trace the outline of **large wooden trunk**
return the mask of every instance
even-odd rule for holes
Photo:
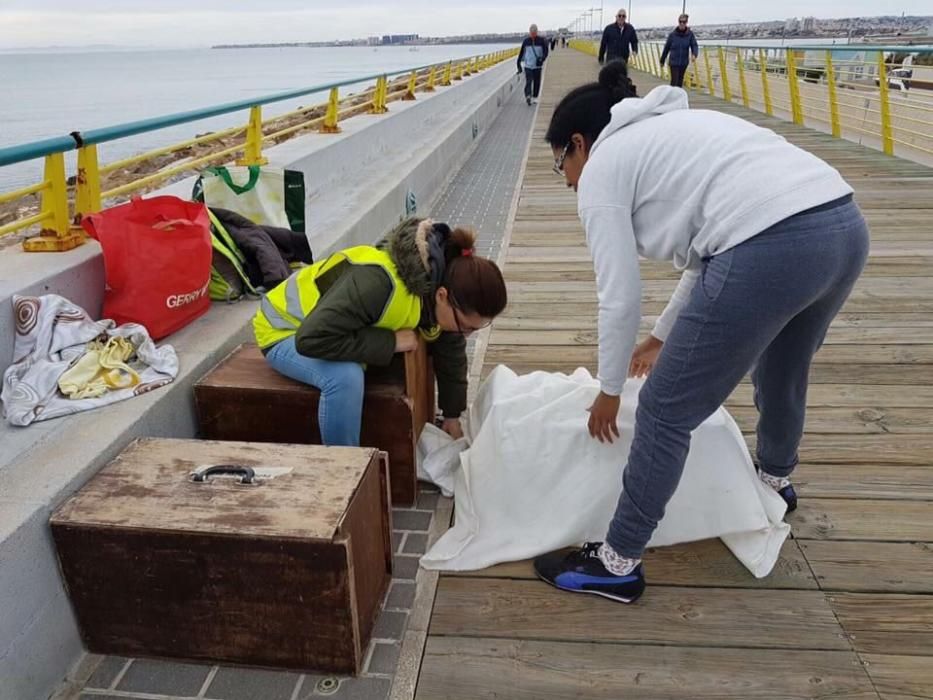
[[[138,439],[52,514],[51,526],[65,583],[88,649],[93,652],[129,656],[155,656],[358,674],[372,630],[391,577],[391,512],[384,455],[373,449],[159,439]],[[215,465],[234,466],[236,475],[208,475],[198,482],[192,475]],[[245,467],[256,471],[252,483],[240,483]]]
[[[201,437],[208,439],[309,444],[321,444],[317,417],[320,394],[317,389],[283,376],[270,367],[256,345],[248,344],[239,347],[201,379],[194,388]],[[424,424],[434,419],[434,380],[429,359],[422,343],[418,351],[396,356],[395,362],[388,368],[371,368],[367,371],[361,430],[361,444],[381,449],[389,454],[392,500],[395,505],[412,505],[417,495],[416,464],[416,445]]]

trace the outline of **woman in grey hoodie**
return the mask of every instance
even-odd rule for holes
[[[852,189],[834,168],[771,131],[718,111],[689,110],[684,90],[662,85],[639,99],[622,62],[612,62],[600,71],[599,82],[572,90],[555,109],[546,136],[555,156],[555,168],[578,193],[578,209],[595,267],[599,307],[598,321],[600,394],[590,410],[588,426],[593,438],[610,442],[619,432],[615,425],[626,375],[649,376],[639,395],[633,443],[623,475],[623,491],[604,543],[589,543],[573,553],[544,555],[535,562],[540,577],[563,589],[597,594],[628,603],[644,591],[641,555],[681,477],[693,430],[722,404],[746,374],[751,371],[759,415],[756,455],[760,478],[784,498],[790,511],[797,505],[790,479],[803,429],[810,364],[830,324],[849,295],[864,266],[869,245],[868,228],[852,197]],[[635,346],[641,314],[640,257],[671,261],[684,275],[648,338]]]

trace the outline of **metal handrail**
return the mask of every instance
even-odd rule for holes
[[[875,137],[887,155],[904,154],[911,148],[916,155],[933,153],[933,121],[923,118],[933,111],[933,90],[915,88],[906,93],[907,81],[914,84],[933,83],[933,66],[914,65],[913,78],[902,78],[889,72],[905,66],[891,61],[891,54],[932,55],[933,45],[885,45],[853,44],[774,46],[701,43],[700,56],[686,75],[684,86],[775,115],[775,108],[798,124],[828,125],[833,137],[842,138],[844,133]],[[666,67],[660,63],[661,42],[640,41],[640,51],[631,59],[635,68],[664,79],[668,76]],[[588,41],[574,41],[571,45],[587,54],[597,55],[597,45]],[[865,57],[839,58],[838,52],[859,53]]]
[[[386,103],[395,100],[414,100],[416,91],[431,92],[438,85],[450,85],[454,81],[494,66],[517,55],[518,48],[353,78],[299,89],[85,131],[8,147],[0,148],[0,167],[45,157],[43,182],[0,195],[0,205],[37,193],[41,198],[40,211],[0,226],[0,236],[40,224],[44,235],[26,239],[22,244],[27,251],[64,251],[84,243],[83,233],[72,224],[82,216],[100,210],[103,199],[133,192],[173,176],[241,152],[240,164],[253,165],[268,162],[262,155],[262,144],[315,126],[325,133],[338,133],[340,119],[364,109],[376,115],[387,112]],[[234,127],[103,165],[98,164],[97,145],[107,142],[239,111],[249,109],[249,121],[246,126]],[[102,192],[101,176],[158,156],[246,132],[245,141],[156,172]],[[328,103],[299,109],[263,122],[261,108],[265,105],[323,92],[329,92]],[[69,201],[63,153],[78,150],[74,202]],[[347,98],[362,102],[342,109],[339,88],[376,80],[375,87]],[[307,115],[315,109],[323,114],[270,133],[262,130],[269,122]],[[390,90],[389,78],[408,76],[404,84],[393,82]]]

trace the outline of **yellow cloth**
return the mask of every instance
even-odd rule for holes
[[[105,343],[95,340],[88,343],[86,353],[68,370],[59,378],[58,385],[63,394],[71,399],[96,398],[114,389],[123,389],[135,387],[140,381],[139,374],[125,363],[136,353],[135,348],[127,338],[116,336],[108,339]]]

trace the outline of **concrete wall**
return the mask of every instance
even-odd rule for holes
[[[247,339],[255,301],[214,305],[210,313],[168,339],[179,354],[181,373],[171,386],[119,404],[23,428],[0,425],[0,664],[0,700],[47,698],[81,654],[82,646],[60,577],[46,521],[53,509],[138,436],[194,437],[196,432],[192,384],[239,343]],[[311,245],[317,256],[348,244],[374,241],[404,215],[406,193],[415,192],[419,214],[426,215],[450,175],[456,172],[516,84],[511,61],[411,102],[390,104],[390,115],[357,117],[344,123],[341,135],[309,135],[267,150],[271,163],[304,170],[308,195],[306,210]],[[98,245],[92,242],[64,254],[26,254],[15,248],[0,252],[0,368],[6,369],[12,358],[13,325],[11,295],[59,293],[99,315],[105,274]],[[191,191],[192,179],[162,190],[185,196]]]

